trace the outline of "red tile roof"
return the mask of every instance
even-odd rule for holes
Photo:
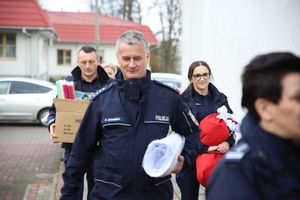
[[[50,12],[46,11],[49,21],[54,28],[58,36],[60,41],[67,42],[93,42],[96,40],[95,33],[95,13],[87,12],[84,13],[80,12]],[[150,44],[156,44],[157,40],[155,36],[148,26],[142,25],[141,24],[108,16],[99,15],[100,30],[99,28],[100,36],[100,42],[105,43],[114,43],[119,36],[124,32],[132,29],[137,30],[143,33],[147,39]]]
[[[49,24],[45,15],[38,3],[37,0],[0,0],[0,26],[9,27],[49,27]]]
[[[96,39],[95,34],[95,13],[87,12],[55,12],[43,11],[38,3],[38,0],[0,0],[0,27],[28,27],[39,28],[41,27],[54,28],[60,42],[95,42]],[[100,43],[114,43],[116,40],[124,31],[133,29],[142,32],[145,36],[150,44],[156,44],[157,40],[155,36],[148,26],[133,22],[112,17],[100,15],[99,19],[100,25]]]

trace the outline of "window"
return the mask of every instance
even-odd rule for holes
[[[7,94],[8,89],[9,85],[9,82],[7,81],[1,81],[0,84],[0,94]]]
[[[71,50],[61,49],[60,48],[57,52],[57,64],[60,65],[71,65]]]
[[[47,87],[42,86],[31,83],[20,82],[16,81],[17,82],[12,82],[10,90],[10,94],[22,94],[39,93],[46,93],[50,91],[51,89]]]
[[[14,33],[7,33],[1,32],[0,35],[0,58],[15,58],[16,56],[16,34]]]

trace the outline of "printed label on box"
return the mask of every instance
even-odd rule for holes
[[[56,141],[59,142],[73,143],[78,130],[82,119],[88,106],[89,102],[85,101],[70,100],[62,99],[55,99],[54,102],[56,109],[56,125],[55,132],[58,137]]]

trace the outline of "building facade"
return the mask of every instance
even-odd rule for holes
[[[69,75],[71,71],[77,64],[77,53],[81,46],[86,45],[96,46],[96,14],[89,12],[53,12],[42,10],[37,0],[0,0],[0,76],[12,76],[29,77],[38,79],[49,80],[53,78]],[[108,16],[99,15],[99,38],[100,46],[98,50],[100,61],[107,62],[116,63],[115,48],[115,41],[125,31],[134,29],[143,33],[149,41],[150,45],[155,46],[158,40],[148,26],[137,23]]]

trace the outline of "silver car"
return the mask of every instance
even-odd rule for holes
[[[49,109],[53,102],[53,100],[56,96],[56,89],[54,84],[50,82],[45,81],[26,78],[0,78],[0,122],[15,121],[25,121],[38,122],[45,127],[47,124],[47,118],[49,113]]]
[[[170,73],[153,73],[152,71],[151,75],[151,79],[159,81],[169,86],[174,88],[175,89],[180,93],[181,93],[182,81],[181,75]]]

